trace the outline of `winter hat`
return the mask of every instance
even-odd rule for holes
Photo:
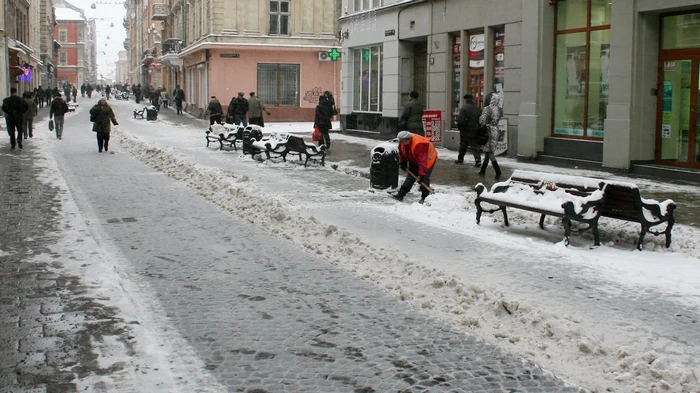
[[[398,133],[397,137],[400,141],[405,140],[411,139],[412,137],[412,133],[408,131],[402,131]]]

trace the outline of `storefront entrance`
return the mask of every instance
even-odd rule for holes
[[[700,13],[683,13],[685,14],[662,16],[662,45],[659,62],[658,108],[655,159],[660,164],[684,167],[700,168],[700,139],[698,110],[700,106],[700,36]]]

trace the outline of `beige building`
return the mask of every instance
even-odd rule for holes
[[[131,0],[125,23],[129,32],[126,44],[129,48],[132,82],[155,87],[163,86],[169,91],[179,84],[185,92],[188,111],[197,115],[202,115],[211,95],[217,96],[225,107],[238,92],[256,92],[277,121],[288,120],[312,120],[319,94],[326,90],[339,94],[340,62],[331,60],[327,53],[338,46],[338,2],[334,0],[194,0],[165,3],[158,2],[138,3]]]
[[[129,80],[129,66],[128,62],[127,51],[123,50],[118,52],[118,59],[115,65],[115,83],[127,83]]]
[[[700,0],[550,0],[448,0],[439,2],[423,0],[343,0],[343,15],[340,20],[343,39],[343,60],[342,125],[347,132],[373,133],[381,137],[396,135],[398,120],[410,91],[417,90],[428,108],[442,113],[442,126],[435,139],[447,147],[456,148],[459,140],[454,120],[464,94],[471,93],[481,105],[490,91],[502,97],[506,137],[501,146],[509,156],[525,160],[544,160],[571,166],[602,168],[665,176],[671,178],[700,178],[700,119],[697,115],[700,56]]]

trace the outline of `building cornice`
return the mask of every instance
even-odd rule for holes
[[[211,34],[196,42],[191,45],[178,54],[178,58],[183,58],[193,53],[206,49],[246,48],[273,49],[297,49],[313,51],[335,48],[340,46],[337,42],[337,38],[297,37],[284,37],[224,35],[217,35]],[[265,42],[249,42],[253,40],[265,40]],[[268,42],[273,40],[276,42]]]
[[[410,6],[415,4],[424,3],[429,0],[404,0],[396,3],[361,11],[346,15],[342,16],[338,19],[341,22],[348,19],[373,12],[380,13],[390,11],[396,8],[400,8]]]

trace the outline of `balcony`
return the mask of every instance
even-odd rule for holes
[[[163,3],[157,3],[152,5],[152,20],[159,20],[163,21],[166,20],[169,14],[167,4]]]
[[[162,43],[162,52],[165,56],[165,54],[177,54],[182,51],[183,41],[177,38],[169,38]]]
[[[124,18],[123,23],[124,28],[128,29],[130,25],[130,22],[128,18]]]
[[[141,63],[144,64],[149,64],[153,62],[155,60],[156,56],[156,49],[154,48],[149,48],[143,52],[142,60]]]

